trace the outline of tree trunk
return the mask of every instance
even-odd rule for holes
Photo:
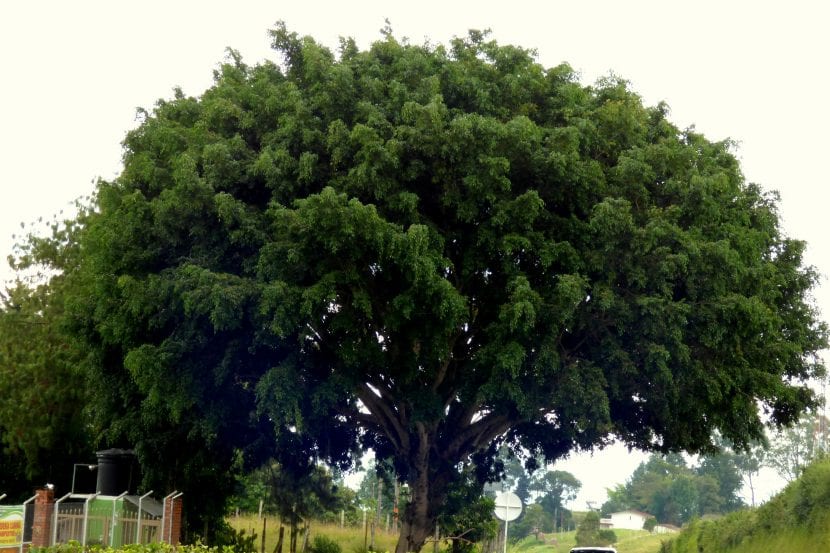
[[[291,528],[290,529],[289,550],[290,553],[297,553],[297,539],[299,531],[298,526],[296,522],[292,522]]]
[[[432,525],[425,513],[420,513],[410,516],[410,511],[416,511],[408,506],[405,511],[402,523],[400,536],[396,548],[395,553],[408,553],[420,551],[430,534]]]
[[[285,530],[284,526],[280,525],[279,530],[278,536],[278,540],[273,553],[283,553],[283,548],[284,530]]]
[[[404,553],[419,552],[428,538],[432,535],[435,527],[438,507],[444,502],[446,494],[446,481],[442,478],[436,478],[437,475],[430,473],[428,466],[421,466],[417,472],[414,478],[409,481],[411,496],[409,501],[404,510],[400,534],[395,553]]]
[[[393,532],[397,533],[399,529],[399,503],[400,487],[397,475],[394,482],[394,495],[393,518]]]

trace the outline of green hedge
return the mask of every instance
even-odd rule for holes
[[[84,546],[74,540],[67,543],[44,548],[31,548],[29,553],[237,553],[235,546],[208,546],[200,544],[174,546],[164,543],[138,544],[131,544],[116,548],[99,545],[90,545]]]

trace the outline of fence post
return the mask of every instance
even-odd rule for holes
[[[152,494],[154,490],[150,490],[150,491],[143,495],[139,497],[138,503],[137,526],[135,543],[140,545],[141,541],[141,532],[142,510],[142,504],[143,500]]]
[[[52,519],[53,509],[56,510],[56,506],[54,500],[54,490],[50,488],[43,488],[35,490],[35,500],[32,533],[32,547],[48,547],[50,544],[50,538],[52,526]]]
[[[112,511],[112,518],[110,526],[110,537],[109,544],[111,548],[114,547],[114,542],[116,530],[117,522],[117,505],[118,501],[123,499],[128,493],[128,491],[126,491],[114,498],[113,502]],[[124,541],[123,527],[121,539],[122,543],[119,545],[124,545]],[[123,501],[122,502],[122,511],[123,509]]]
[[[35,495],[24,501],[22,505],[23,511],[23,530],[22,534],[25,534],[26,514],[26,509],[28,504],[29,504],[37,498],[37,495]],[[23,535],[21,535],[21,542],[19,548],[19,553],[23,553],[24,542]],[[48,521],[48,515],[47,518]]]
[[[86,546],[88,528],[89,510],[89,503],[99,495],[97,491],[96,493],[88,495],[84,503],[84,510],[83,512],[84,516],[82,528],[81,545]]]
[[[52,529],[52,536],[51,543],[46,546],[53,545],[57,544],[57,530],[58,524],[59,506],[61,502],[70,497],[73,494],[70,492],[54,502],[53,511],[54,517],[53,515]],[[37,505],[37,499],[36,502]],[[34,547],[34,541],[33,544]]]

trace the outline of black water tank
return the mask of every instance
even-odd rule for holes
[[[96,452],[98,460],[97,482],[96,491],[103,495],[117,496],[124,492],[134,493],[137,482],[137,466],[135,453],[131,450],[117,449],[109,449]]]

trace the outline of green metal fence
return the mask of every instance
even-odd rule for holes
[[[127,544],[156,542],[161,540],[162,506],[156,501],[145,497],[129,496],[110,496],[73,494],[65,496],[57,501],[55,506],[52,543],[64,543],[73,540],[85,545],[100,545],[114,547],[120,547]]]

